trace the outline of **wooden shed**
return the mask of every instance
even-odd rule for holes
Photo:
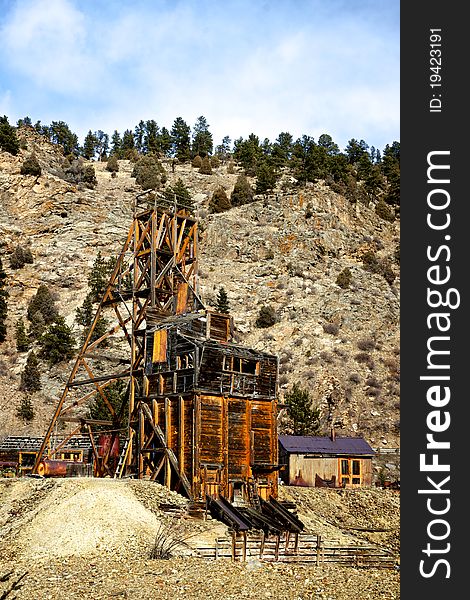
[[[368,443],[362,437],[316,436],[306,436],[280,435],[279,440],[279,460],[281,467],[281,479],[285,484],[309,487],[367,487],[372,485],[372,459],[375,453]]]

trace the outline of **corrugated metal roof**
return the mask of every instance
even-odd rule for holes
[[[376,453],[370,446],[363,438],[357,437],[336,437],[334,441],[329,436],[304,436],[280,435],[279,440],[284,449],[291,453],[339,454],[358,455],[372,455]]]

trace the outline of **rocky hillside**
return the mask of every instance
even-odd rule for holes
[[[399,270],[399,221],[389,222],[377,216],[373,205],[353,204],[321,182],[300,188],[287,174],[280,180],[275,195],[255,198],[255,202],[218,214],[208,213],[210,195],[221,184],[230,195],[239,172],[229,174],[224,164],[206,176],[187,164],[178,164],[173,172],[170,164],[165,164],[169,185],[180,177],[191,192],[201,223],[200,279],[202,296],[208,306],[213,306],[220,286],[225,288],[235,322],[237,341],[251,347],[280,355],[281,396],[297,382],[311,392],[314,402],[320,407],[325,433],[332,422],[339,435],[362,435],[375,447],[399,447]],[[73,363],[62,363],[51,368],[42,365],[42,390],[33,394],[34,420],[25,423],[15,415],[24,393],[18,390],[27,355],[16,351],[15,323],[26,316],[27,304],[42,282],[55,294],[57,307],[69,325],[78,330],[74,322],[76,308],[81,305],[87,292],[87,278],[98,251],[108,258],[119,251],[132,219],[132,203],[140,189],[131,175],[134,164],[121,160],[116,178],[107,171],[105,163],[93,162],[98,184],[92,189],[63,179],[63,157],[58,149],[30,131],[21,130],[22,149],[17,157],[0,151],[0,254],[8,279],[8,336],[0,346],[0,437],[10,434],[43,434]],[[17,245],[30,249],[34,262],[16,270],[10,267],[10,258]],[[20,174],[22,162],[34,150],[43,171],[40,176]],[[255,323],[262,305],[274,308],[278,322],[267,328],[258,328]],[[351,283],[347,288],[338,286],[337,277],[347,267],[351,272]],[[389,265],[387,272],[369,268],[364,259],[373,253],[379,265]]]

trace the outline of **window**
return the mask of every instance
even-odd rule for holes
[[[339,459],[340,481],[342,485],[355,485],[359,486],[362,482],[361,469],[361,464],[360,459],[350,459],[352,458],[345,459],[341,458],[343,459]]]

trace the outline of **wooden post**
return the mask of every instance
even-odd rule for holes
[[[319,565],[320,557],[321,537],[320,535],[319,535],[317,535],[316,544],[317,542],[316,553],[316,563],[317,567]]]
[[[246,556],[247,538],[247,533],[245,530],[243,533],[243,546],[242,550],[243,556],[243,562],[247,561],[246,560]]]
[[[264,552],[265,540],[265,533],[263,530],[261,534],[260,550],[260,554],[259,556],[261,560]]]
[[[171,402],[169,398],[165,398],[165,443],[167,448],[170,448],[171,438],[171,413],[170,415],[171,407]],[[165,479],[165,486],[169,488],[171,487],[171,468],[170,461],[167,454],[165,461],[165,471],[164,475]]]
[[[296,554],[298,553],[299,539],[299,533],[295,533],[294,553]]]
[[[236,559],[236,533],[234,529],[232,532],[232,561],[235,561]]]
[[[290,532],[288,531],[286,531],[285,536],[285,551],[287,552],[289,544],[290,538]]]
[[[179,419],[178,430],[178,451],[179,465],[180,473],[184,473],[184,450],[185,452],[184,443],[184,401],[182,396],[178,396],[178,415]]]
[[[215,554],[215,560],[219,559],[218,558],[219,543],[219,539],[217,538],[216,537]]]
[[[275,561],[278,561],[279,555],[280,538],[280,534],[278,534],[276,535],[275,552]]]
[[[144,470],[143,465],[144,463],[142,450],[144,445],[145,435],[145,424],[143,411],[139,407],[138,418],[139,433],[138,440],[138,479],[142,478],[144,474],[143,471]]]

